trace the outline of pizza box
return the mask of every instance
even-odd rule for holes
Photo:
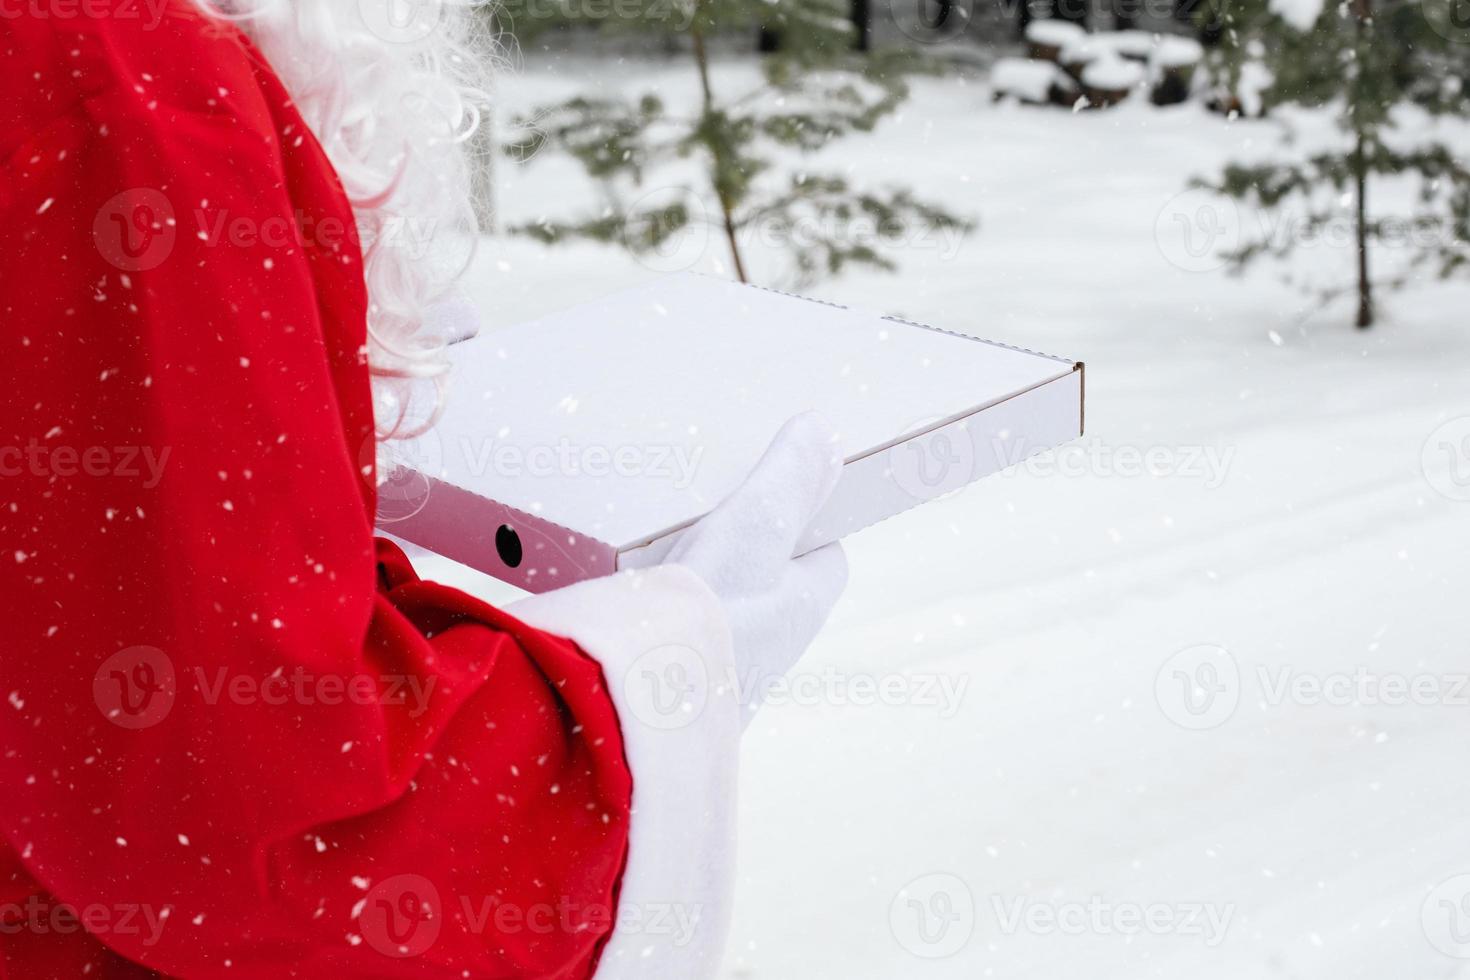
[[[694,274],[679,274],[531,322],[488,332],[450,347],[454,368],[439,423],[418,439],[391,443],[379,486],[379,528],[534,593],[662,561],[682,532],[738,486],[786,420],[809,409],[822,413],[839,432],[846,465],[836,489],[797,549],[802,554],[1080,436],[1083,428],[1083,364],[909,321]]]

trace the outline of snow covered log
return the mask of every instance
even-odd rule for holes
[[[1034,59],[1057,62],[1063,47],[1080,40],[1086,36],[1085,31],[1078,25],[1067,21],[1052,19],[1032,21],[1026,28],[1026,37],[1029,56]]]
[[[1150,73],[1152,85],[1151,100],[1155,105],[1168,105],[1182,103],[1188,99],[1192,88],[1196,68],[1203,57],[1203,48],[1200,43],[1190,38],[1176,36],[1166,36],[1159,39],[1150,59]]]
[[[1113,52],[1124,59],[1145,63],[1149,61],[1157,43],[1155,35],[1149,32],[1140,30],[1121,30],[1098,35]]]
[[[1085,34],[1067,43],[1061,50],[1058,57],[1058,63],[1073,77],[1079,79],[1086,66],[1094,61],[1111,54],[1111,49],[1106,40],[1106,34]]]
[[[1052,62],[1019,58],[1001,58],[992,67],[991,80],[995,101],[1011,98],[1025,104],[1036,105],[1057,104],[1070,105],[1079,91],[1074,81]]]
[[[1259,117],[1265,114],[1264,92],[1270,87],[1274,79],[1272,72],[1258,61],[1247,61],[1241,65],[1240,77],[1234,89],[1222,88],[1214,93],[1208,104],[1209,108],[1226,115],[1239,115],[1249,117]]]
[[[1093,107],[1105,107],[1114,105],[1126,99],[1132,90],[1144,81],[1146,72],[1144,67],[1136,62],[1123,59],[1114,54],[1093,61],[1084,68],[1081,79],[1086,97]]]

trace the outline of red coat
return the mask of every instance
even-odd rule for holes
[[[0,718],[0,974],[7,978],[144,977],[588,978],[606,941],[627,853],[631,780],[617,718],[599,667],[571,642],[536,630],[461,592],[418,580],[399,551],[373,538],[372,419],[364,350],[366,294],[349,205],[330,165],[268,66],[235,29],[209,24],[178,1],[155,28],[144,5],[112,4],[137,15],[87,16],[87,5],[44,5],[53,15],[0,18],[0,391],[0,593],[5,596]]]

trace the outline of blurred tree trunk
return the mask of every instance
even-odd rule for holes
[[[1090,4],[1088,0],[1014,0],[1018,14],[1017,25],[1017,38],[1024,37],[1027,26],[1035,19],[1057,19],[1077,24],[1085,29],[1089,22]]]
[[[1219,47],[1223,38],[1225,26],[1222,16],[1223,9],[1228,0],[1174,0],[1173,16],[1176,21],[1192,25],[1201,44],[1207,48]]]
[[[1355,105],[1349,105],[1355,141],[1350,164],[1355,187],[1358,290],[1358,309],[1356,325],[1359,329],[1367,329],[1374,324],[1374,308],[1368,256],[1367,177],[1367,135],[1360,119],[1360,107],[1371,95],[1365,84],[1363,62],[1367,55],[1366,35],[1372,28],[1372,15],[1371,0],[1353,0],[1352,13],[1359,42],[1358,77],[1354,87]]]
[[[736,232],[733,196],[726,181],[729,164],[722,153],[720,141],[707,138],[706,144],[710,152],[712,163],[713,185],[720,205],[723,227],[737,277],[741,283],[749,283]],[[696,19],[690,30],[695,60],[697,64],[703,100],[703,117],[707,120],[715,116],[716,108],[709,72],[709,60],[702,28]]]
[[[1090,0],[1052,0],[1051,6],[1054,18],[1074,23],[1086,29],[1090,21]]]
[[[471,172],[471,190],[475,212],[481,234],[495,234],[499,231],[496,204],[496,173],[498,149],[492,106],[482,106],[481,122],[468,143],[468,155]]]
[[[495,75],[490,71],[485,79],[486,101],[478,107],[481,113],[479,124],[467,144],[466,153],[470,170],[471,198],[480,234],[498,234],[498,220],[496,202],[496,174],[499,149],[494,113]],[[488,9],[486,38],[499,37],[504,29],[492,11]],[[477,43],[475,53],[489,65],[494,56],[493,44],[486,40]]]
[[[968,17],[967,13],[958,8],[957,0],[917,0],[920,11],[920,20],[923,26],[936,32],[944,32],[949,27],[952,18],[959,18]]]
[[[757,39],[757,52],[763,54],[771,54],[780,51],[782,46],[782,40],[781,33],[778,27],[772,27],[762,23],[759,29]]]
[[[1374,322],[1374,306],[1369,267],[1367,231],[1367,189],[1364,145],[1360,134],[1354,153],[1354,175],[1356,195],[1356,226],[1358,271],[1358,309],[1356,324],[1362,330],[1371,327]]]
[[[871,50],[872,36],[872,14],[870,0],[851,0],[851,15],[855,30],[854,45],[855,50],[866,53]]]

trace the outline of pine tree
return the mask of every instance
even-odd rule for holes
[[[1289,104],[1333,109],[1344,138],[1339,145],[1296,161],[1228,165],[1218,180],[1198,182],[1270,213],[1300,205],[1305,215],[1304,225],[1292,233],[1244,243],[1229,259],[1239,268],[1266,254],[1284,258],[1297,243],[1346,218],[1354,231],[1358,328],[1375,323],[1375,285],[1400,286],[1423,268],[1447,278],[1470,260],[1470,173],[1434,131],[1415,121],[1464,112],[1470,107],[1470,64],[1466,46],[1470,33],[1451,16],[1461,0],[1344,0],[1328,3],[1303,31],[1254,0],[1247,5],[1211,9],[1224,20],[1221,54],[1225,76],[1237,80],[1242,62],[1261,49],[1275,80],[1264,94],[1265,108]],[[1383,216],[1373,205],[1372,190],[1378,177],[1417,177],[1417,205],[1414,215]],[[1372,246],[1389,243],[1409,249],[1410,262],[1396,277],[1381,282],[1373,279]]]
[[[935,67],[917,55],[895,50],[858,51],[851,0],[803,0],[799,3],[771,3],[766,0],[685,0],[675,17],[658,17],[653,7],[606,25],[610,31],[635,27],[672,37],[691,60],[691,85],[697,86],[698,110],[688,117],[672,113],[656,93],[627,98],[590,94],[533,112],[523,139],[510,149],[521,158],[535,158],[544,145],[571,154],[600,185],[611,204],[597,215],[563,220],[547,217],[514,230],[550,243],[579,237],[617,244],[637,253],[657,250],[704,218],[690,201],[709,200],[710,221],[725,240],[736,276],[749,279],[740,234],[755,227],[777,237],[790,253],[800,280],[836,273],[851,265],[893,269],[880,246],[918,232],[969,230],[970,223],[904,189],[858,190],[843,175],[802,173],[781,181],[774,172],[777,154],[787,149],[810,154],[849,134],[870,131],[908,98],[908,77]],[[753,37],[770,38],[757,87],[732,98],[717,90],[710,71],[712,45],[731,36]],[[654,204],[636,201],[650,187],[669,182],[661,173],[687,159],[697,159],[706,178],[690,199]],[[625,10],[668,4],[672,0],[625,0]],[[873,235],[853,234],[853,228],[873,229]]]

